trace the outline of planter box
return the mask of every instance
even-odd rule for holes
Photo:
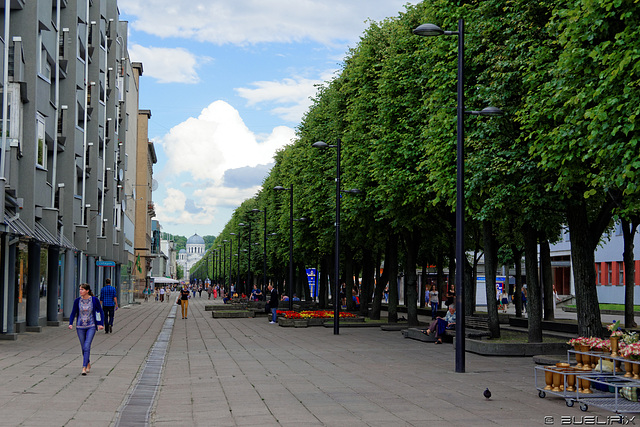
[[[251,310],[215,310],[211,312],[213,318],[253,318],[255,313]]]
[[[291,319],[280,317],[279,316],[278,321],[279,326],[286,327],[306,328],[308,326],[308,322],[307,319]]]
[[[323,326],[324,324],[328,319],[324,318],[309,318],[308,321],[308,326]]]

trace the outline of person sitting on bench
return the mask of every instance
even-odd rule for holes
[[[435,331],[436,344],[442,344],[442,335],[445,334],[447,329],[455,329],[456,319],[455,305],[451,304],[448,308],[448,311],[444,318],[438,316],[431,324],[425,333],[429,335]]]

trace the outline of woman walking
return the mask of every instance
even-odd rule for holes
[[[439,299],[437,287],[435,285],[431,285],[431,289],[429,292],[429,299],[432,310],[432,320],[435,320],[437,316],[437,312],[439,308]]]
[[[90,286],[84,282],[80,287],[79,291],[80,297],[75,299],[69,321],[69,329],[73,329],[73,321],[77,317],[76,328],[77,334],[80,342],[83,356],[83,362],[82,375],[89,373],[91,367],[90,360],[90,356],[91,344],[96,332],[96,328],[101,330],[104,329],[104,313],[98,297],[93,296]]]
[[[181,291],[179,296],[181,305],[182,319],[187,319],[188,308],[189,300],[191,296],[189,291],[185,285]]]

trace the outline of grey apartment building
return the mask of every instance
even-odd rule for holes
[[[0,0],[0,33],[3,56],[1,63],[2,107],[0,162],[0,231],[0,338],[14,339],[17,332],[38,331],[45,325],[56,325],[70,314],[79,284],[87,282],[97,295],[106,278],[110,278],[123,302],[131,302],[133,295],[134,234],[137,221],[148,222],[150,218],[136,219],[136,156],[141,152],[153,151],[152,143],[138,133],[138,93],[142,64],[130,62],[127,46],[127,22],[120,22],[116,0]],[[137,149],[138,141],[145,147],[144,151]]]

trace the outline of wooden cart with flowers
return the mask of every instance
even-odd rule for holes
[[[568,358],[566,363],[559,363],[554,366],[535,367],[535,382],[540,397],[544,398],[547,393],[563,397],[570,408],[577,401],[582,411],[587,411],[590,404],[617,413],[640,413],[640,345],[638,334],[634,332],[624,332],[620,327],[620,322],[615,322],[607,328],[612,333],[607,340],[594,337],[579,337],[571,340],[567,343],[573,346],[573,350],[568,350]]]

